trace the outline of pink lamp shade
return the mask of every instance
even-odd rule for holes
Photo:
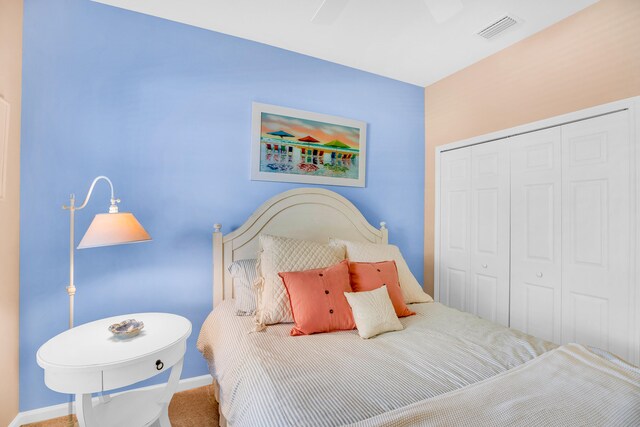
[[[79,249],[106,246],[149,241],[151,237],[131,213],[107,213],[103,214],[97,214],[77,247]]]

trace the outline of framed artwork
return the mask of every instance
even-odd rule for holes
[[[265,104],[253,103],[252,118],[252,151],[251,180],[257,180],[361,187],[365,187],[366,146],[366,122]]]

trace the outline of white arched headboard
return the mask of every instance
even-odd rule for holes
[[[229,264],[240,259],[256,258],[259,250],[259,234],[268,234],[327,243],[330,236],[347,240],[376,243],[388,243],[388,233],[384,222],[380,222],[380,230],[369,224],[360,211],[348,200],[335,192],[319,188],[299,188],[278,194],[261,205],[244,224],[230,234],[222,235],[220,224],[214,224],[213,243],[213,307],[222,301],[233,297],[232,279],[228,271]]]

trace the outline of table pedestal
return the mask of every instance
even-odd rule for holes
[[[181,358],[171,369],[169,380],[164,388],[157,390],[128,391],[114,397],[108,396],[101,396],[98,402],[94,407],[91,394],[76,394],[76,408],[79,427],[120,427],[125,426],[137,427],[150,426],[158,420],[160,427],[171,427],[168,415],[168,407],[172,397],[177,388],[183,366],[184,358]]]

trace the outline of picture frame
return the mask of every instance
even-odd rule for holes
[[[366,187],[366,122],[329,115],[255,102],[252,105],[251,180],[344,186]]]

